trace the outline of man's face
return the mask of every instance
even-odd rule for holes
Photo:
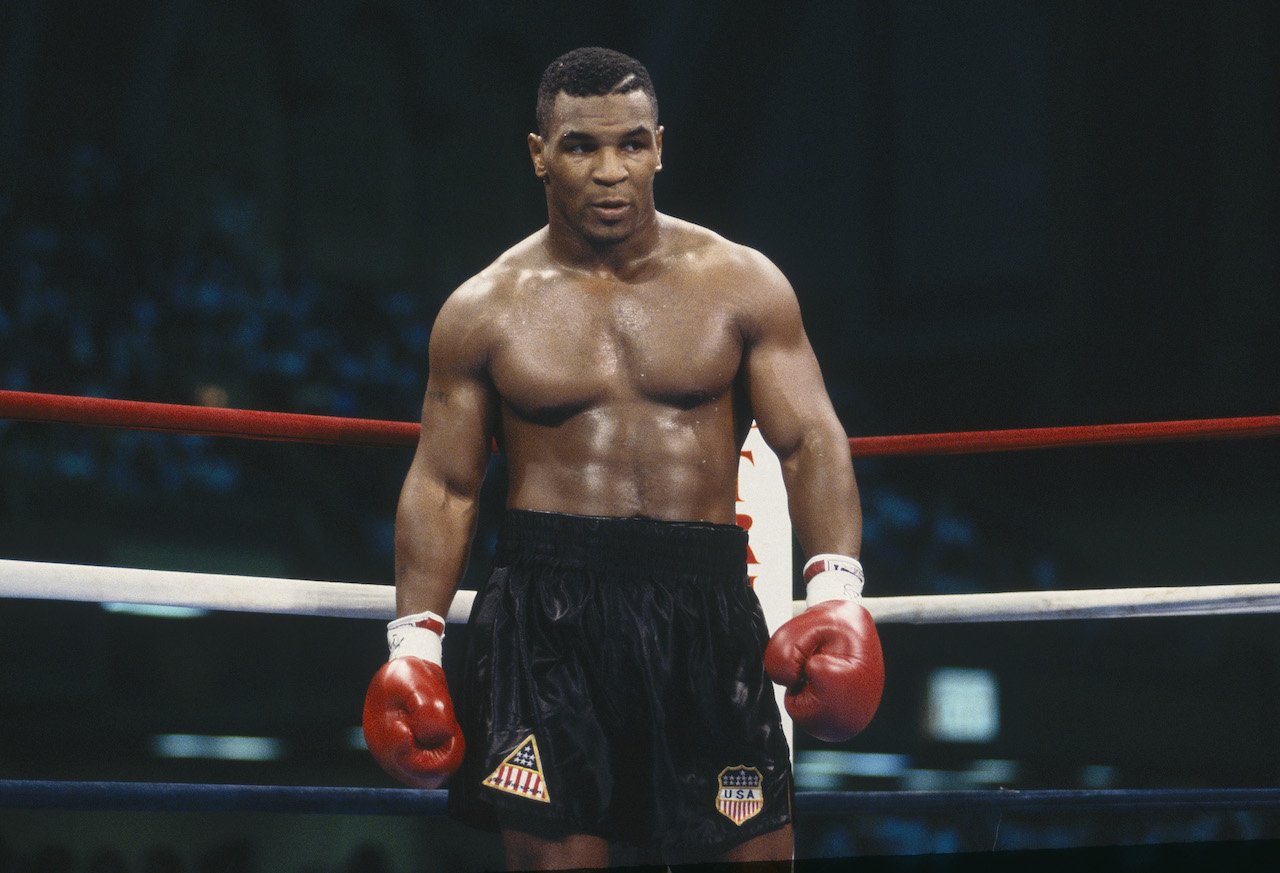
[[[652,184],[655,173],[660,169],[662,128],[657,126],[652,105],[644,91],[637,90],[621,94],[579,97],[558,93],[546,135],[529,134],[529,147],[536,175],[545,181],[551,220],[561,221],[592,243],[609,243],[627,239],[639,225],[652,219],[654,210]]]

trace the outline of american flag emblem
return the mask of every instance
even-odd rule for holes
[[[530,735],[518,744],[515,750],[507,756],[491,774],[482,781],[483,785],[518,796],[549,803],[549,796],[546,787],[535,737]]]
[[[716,809],[739,826],[744,822],[760,812],[763,806],[762,773],[754,767],[735,766],[726,768],[720,772],[718,779],[719,787],[716,802]]]

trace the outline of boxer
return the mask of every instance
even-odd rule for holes
[[[879,700],[884,671],[874,626],[861,605],[861,515],[845,430],[833,412],[789,282],[767,258],[706,229],[656,211],[652,182],[662,167],[663,135],[654,88],[644,65],[615,51],[587,47],[559,57],[543,73],[528,151],[546,200],[548,223],[457,289],[443,305],[432,331],[421,437],[396,509],[396,619],[388,630],[392,657],[371,683],[365,710],[366,737],[374,758],[406,784],[433,788],[449,778],[451,815],[501,832],[510,869],[605,866],[611,843],[634,844],[662,862],[752,860],[789,868],[792,849],[790,764],[769,676],[788,686],[787,705],[798,725],[827,740],[846,739],[867,724]],[[781,462],[794,529],[810,560],[807,610],[779,629],[772,643],[745,571],[746,533],[734,524],[739,451],[753,419]],[[508,499],[491,576],[473,606],[456,716],[439,661],[444,617],[462,576],[476,524],[478,496],[494,437],[507,457]]]

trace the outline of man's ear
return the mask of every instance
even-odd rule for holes
[[[545,143],[542,137],[535,133],[528,134],[528,147],[535,174],[540,179],[545,181],[547,173],[544,156]]]
[[[657,164],[655,171],[662,171],[662,144],[664,127],[658,126],[655,132],[655,146],[657,154]]]

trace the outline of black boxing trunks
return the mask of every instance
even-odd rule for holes
[[[572,834],[594,834],[617,843],[655,847],[668,862],[711,858],[744,841],[791,821],[791,762],[772,687],[761,665],[768,629],[745,572],[746,532],[733,525],[563,515],[511,510],[504,517],[491,578],[478,594],[469,621],[466,662],[460,678],[459,711],[467,748],[463,764],[450,781],[449,809],[452,816],[479,827],[511,829],[553,839]]]

